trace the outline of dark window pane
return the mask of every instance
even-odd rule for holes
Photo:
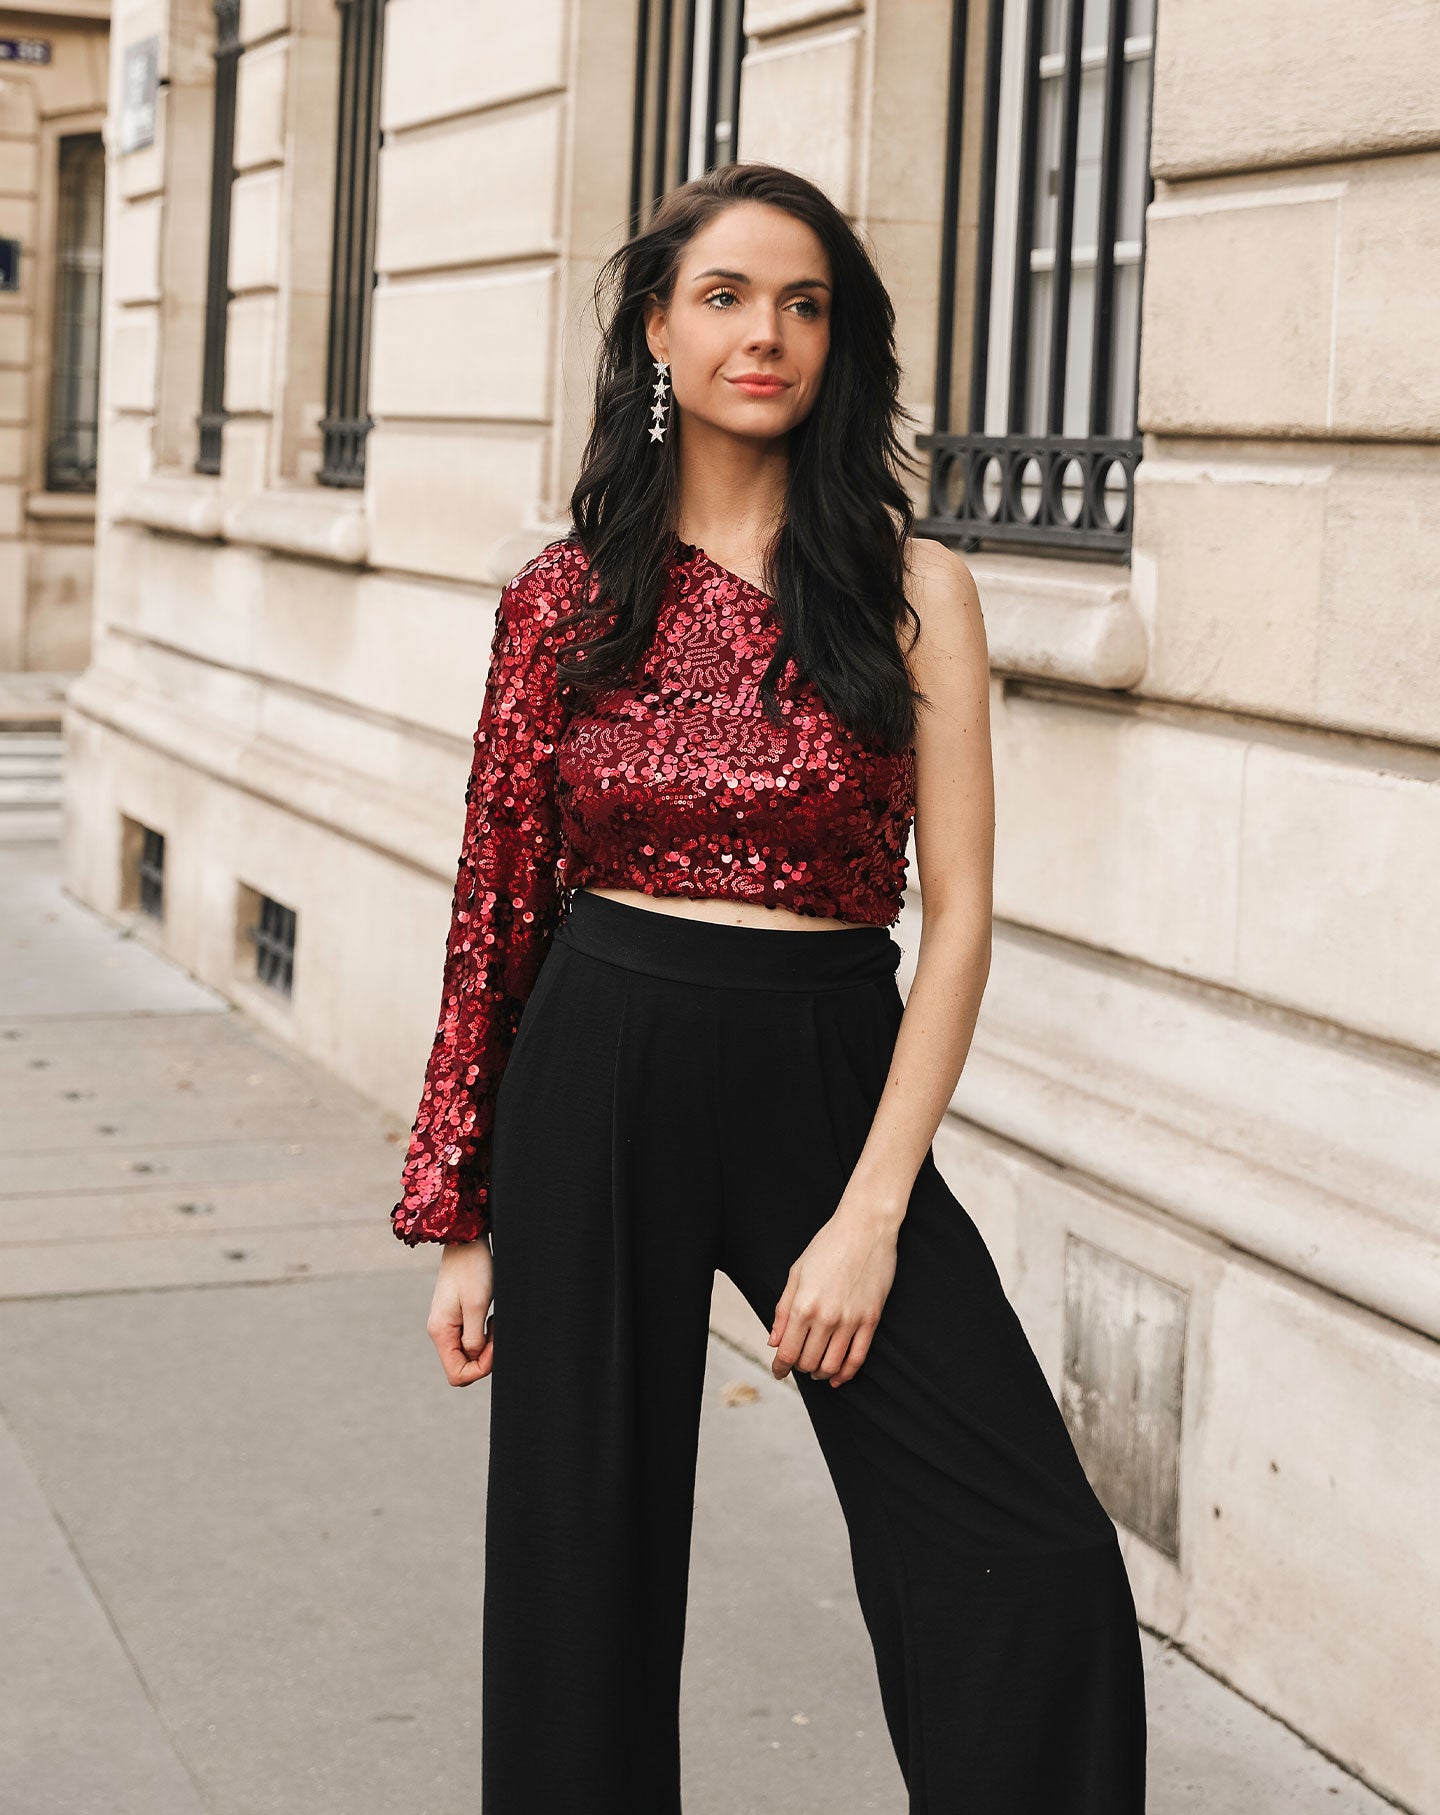
[[[46,484],[50,491],[94,491],[96,482],[100,340],[100,307],[105,167],[103,141],[99,133],[68,136],[60,140],[54,310]]]

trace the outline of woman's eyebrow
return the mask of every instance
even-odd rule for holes
[[[697,273],[693,281],[700,281],[708,277],[716,277],[743,284],[749,284],[751,280],[745,274],[716,267],[712,267]],[[821,279],[807,278],[794,281],[781,287],[785,289],[800,288],[817,288],[829,292],[832,287]]]

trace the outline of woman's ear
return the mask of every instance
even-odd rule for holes
[[[668,364],[668,354],[665,350],[663,333],[664,311],[653,291],[643,306],[643,316],[647,346],[652,358],[663,360]]]

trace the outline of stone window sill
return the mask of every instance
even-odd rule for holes
[[[26,515],[33,519],[68,521],[93,521],[96,514],[95,493],[78,492],[33,492],[26,496],[25,503]]]
[[[1111,689],[1131,688],[1142,680],[1149,656],[1146,627],[1133,599],[1133,574],[1129,566],[978,552],[964,557],[974,576],[983,604],[992,671]]]
[[[219,480],[192,474],[160,473],[118,494],[109,513],[112,519],[198,539],[250,545],[350,566],[364,565],[368,551],[368,524],[362,494],[342,494],[317,487],[277,488],[237,501],[226,497]]]

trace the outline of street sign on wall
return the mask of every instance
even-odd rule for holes
[[[11,62],[34,64],[50,64],[52,50],[51,41],[42,39],[5,37],[0,39],[0,63]]]
[[[119,152],[123,154],[149,146],[154,143],[158,65],[159,37],[153,35],[126,47],[123,60]]]

